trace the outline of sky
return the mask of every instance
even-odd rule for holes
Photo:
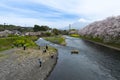
[[[32,27],[36,24],[41,25],[47,25],[53,28],[61,28],[67,26],[76,22],[83,23],[89,23],[93,22],[97,20],[101,20],[106,18],[107,17],[112,16],[116,16],[120,15],[120,0],[0,0],[0,24],[5,24],[3,23],[10,24],[19,25],[21,26]]]

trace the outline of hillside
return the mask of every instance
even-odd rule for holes
[[[104,20],[94,22],[86,26],[85,28],[81,29],[80,28],[79,34],[84,37],[86,37],[90,39],[92,38],[93,39],[98,39],[105,43],[111,43],[120,44],[120,16],[116,16],[118,17],[109,17]]]
[[[24,27],[13,25],[4,25],[0,24],[0,31],[8,30],[12,31],[13,30],[17,30],[21,32],[33,31],[33,28],[31,27]]]

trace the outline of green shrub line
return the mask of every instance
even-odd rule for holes
[[[69,36],[77,38],[81,37],[77,34],[70,34]]]
[[[104,45],[109,46],[111,47],[120,49],[120,42],[116,43],[115,41],[110,41],[106,42],[102,39],[98,37],[86,36],[82,36],[78,34],[70,34],[69,36],[73,37],[78,38],[84,39],[90,41],[100,43]]]
[[[12,37],[0,38],[0,51],[6,50],[14,47],[21,47],[25,45],[25,46],[29,47],[36,46],[35,42],[33,41],[35,41],[39,38],[35,36],[14,36],[16,37]]]
[[[120,43],[116,43],[112,42],[108,41],[110,42],[104,42],[103,39],[101,39],[97,37],[93,38],[95,37],[89,36],[82,36],[77,34],[73,34],[69,36],[72,36],[70,37],[81,38],[87,40],[89,40],[95,42],[102,43],[100,44],[107,45],[113,47],[119,48],[120,50]]]
[[[64,45],[65,45],[65,38],[61,36],[55,36],[51,37],[44,37],[44,39],[53,43]]]

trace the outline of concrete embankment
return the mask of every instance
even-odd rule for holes
[[[90,40],[84,39],[82,40],[86,41],[99,45],[109,48],[114,49],[118,51],[120,51],[120,48],[115,47],[107,45],[102,43],[92,41]]]
[[[48,76],[54,67],[57,61],[57,55],[58,55],[57,51],[49,49],[48,49],[46,53],[43,53],[42,50],[29,48],[30,49],[24,50],[19,48],[17,49],[12,49],[14,50],[9,52],[13,52],[11,53],[9,53],[8,57],[4,59],[0,60],[0,80],[45,80]],[[42,63],[42,65],[43,66],[39,67],[39,63],[38,59],[41,59]],[[6,52],[1,52],[0,54],[4,54]],[[53,59],[52,57],[51,59],[51,55],[54,55]],[[7,53],[10,51],[8,49]]]

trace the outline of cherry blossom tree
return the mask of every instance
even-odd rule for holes
[[[120,16],[116,16],[118,17],[109,17],[106,19],[101,21],[97,21],[92,23],[88,25],[84,28],[80,30],[79,29],[79,34],[82,36],[90,37],[91,35],[93,38],[97,38],[96,37],[101,39],[105,42],[111,42],[120,43]]]

